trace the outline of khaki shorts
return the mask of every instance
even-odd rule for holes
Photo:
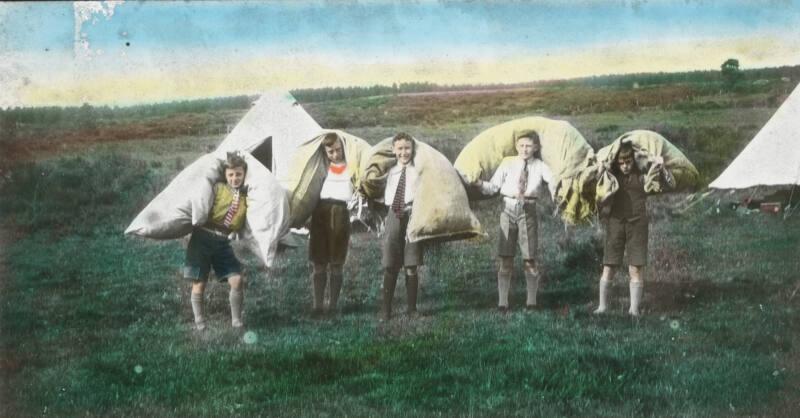
[[[423,265],[422,248],[422,243],[410,243],[406,241],[406,233],[411,211],[404,212],[402,218],[398,218],[395,213],[389,210],[385,221],[384,238],[382,252],[382,266],[387,269],[398,269],[405,266],[408,267]]]
[[[322,200],[313,211],[311,220],[309,246],[309,261],[318,264],[344,264],[347,256],[349,243],[350,231],[349,212],[345,202]]]
[[[648,248],[649,221],[647,217],[643,216],[633,220],[623,220],[612,217],[607,218],[605,225],[606,226],[603,265],[618,266],[622,264],[624,256],[627,256],[627,265],[644,266],[647,264]]]
[[[533,260],[536,258],[538,242],[538,225],[535,201],[526,201],[522,203],[512,199],[504,198],[504,209],[500,217],[500,231],[497,250],[499,257],[514,257],[518,246],[524,260]]]

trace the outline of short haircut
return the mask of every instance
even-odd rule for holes
[[[411,142],[413,143],[414,142],[412,137],[410,134],[403,132],[399,132],[401,133],[398,133],[393,137],[392,142],[393,144],[398,141],[402,140],[406,140]]]
[[[232,169],[236,168],[241,167],[247,172],[247,163],[243,156],[240,152],[228,152],[226,156],[226,160],[223,165],[223,170]]]
[[[523,134],[518,137],[517,138],[515,142],[518,141],[523,138],[527,138],[531,140],[536,144],[542,145],[541,144],[540,138],[537,132],[533,131]]]
[[[339,140],[339,136],[335,133],[332,132],[328,133],[323,137],[322,142],[323,146],[330,147],[334,146]]]
[[[414,155],[416,146],[415,142],[413,138],[410,134],[403,132],[398,132],[392,139],[392,144],[393,144],[401,140],[404,140],[409,141],[412,145],[412,155]]]
[[[620,147],[617,155],[617,159],[628,158],[633,158],[634,156],[634,149],[632,144],[628,142],[623,142]]]
[[[533,158],[537,159],[541,159],[541,143],[540,138],[537,132],[532,131],[519,136],[516,140],[515,143],[521,139],[526,138],[530,139],[534,144],[539,145],[539,149],[533,153]]]

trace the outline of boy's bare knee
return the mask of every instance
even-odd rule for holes
[[[326,271],[326,264],[320,263],[312,263],[313,274],[324,274]]]
[[[406,276],[416,276],[417,274],[417,267],[415,266],[407,266],[409,267],[405,267],[405,272]]]
[[[330,264],[330,273],[334,275],[341,275],[343,272],[343,264]]]
[[[504,274],[511,273],[513,269],[513,258],[511,257],[499,257],[499,271]]]
[[[524,260],[524,268],[526,273],[537,274],[538,274],[538,268],[535,260],[531,259],[527,260]]]
[[[604,265],[603,268],[602,277],[601,275],[601,280],[612,281],[616,273],[616,266],[608,265]]]
[[[241,275],[235,275],[228,278],[228,282],[231,288],[234,289],[238,290],[243,288],[244,284],[244,280]]]
[[[637,266],[631,265],[630,264],[629,269],[630,280],[634,282],[638,282],[643,281],[644,270],[644,266]]]
[[[203,294],[205,289],[205,284],[207,284],[203,281],[196,280],[192,282],[192,293],[199,294]]]

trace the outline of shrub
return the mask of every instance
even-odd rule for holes
[[[100,221],[120,220],[130,216],[142,206],[143,196],[149,196],[154,178],[153,172],[146,162],[119,155],[111,155],[93,159],[78,157],[60,159],[50,163],[40,162],[21,165],[12,171],[9,179],[0,191],[3,197],[0,203],[0,212],[4,217],[11,218],[21,227],[33,230],[50,228],[74,231],[86,230]]]

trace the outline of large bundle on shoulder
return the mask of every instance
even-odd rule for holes
[[[292,227],[301,227],[308,218],[318,203],[328,167],[328,163],[322,143],[324,138],[330,134],[334,134],[342,141],[344,154],[348,169],[351,175],[351,180],[355,190],[361,179],[361,165],[365,155],[369,152],[370,146],[367,142],[360,138],[338,130],[324,130],[316,136],[300,145],[294,154],[294,158],[288,178],[289,201],[291,217],[290,223]]]
[[[592,148],[580,133],[569,122],[534,116],[509,121],[485,130],[468,143],[459,155],[454,164],[468,186],[479,180],[489,181],[504,158],[517,155],[515,146],[517,139],[534,132],[540,137],[542,161],[550,168],[557,189],[556,202],[561,209],[562,219],[569,223],[576,223],[586,219],[592,214],[593,206],[591,201],[578,193],[578,177],[585,167],[587,158],[593,154]],[[472,191],[470,196],[480,195]]]
[[[413,163],[419,175],[407,231],[407,237],[410,242],[429,240],[443,241],[470,238],[483,234],[479,222],[470,209],[466,193],[459,175],[447,158],[434,148],[414,138],[415,150]],[[362,162],[362,177],[359,189],[369,200],[382,201],[389,170],[398,162],[392,151],[392,137],[383,140],[371,148]]]
[[[224,150],[218,150],[201,157],[183,170],[140,212],[126,229],[125,233],[153,239],[176,239],[191,233],[194,227],[204,225],[208,219],[214,202],[214,184],[224,180],[224,164],[226,155]],[[279,239],[288,232],[289,208],[286,194],[270,171],[249,153],[241,152],[248,165],[245,182],[248,188],[247,198],[248,200],[246,222],[242,232],[243,238],[254,242],[255,251],[268,267],[273,263]]]
[[[644,181],[645,192],[652,194],[693,189],[697,184],[699,174],[696,168],[686,156],[674,145],[658,133],[647,130],[633,130],[622,135],[610,144],[598,151],[594,157],[587,160],[586,168],[582,177],[582,187],[589,189],[593,185],[596,202],[600,203],[605,201],[617,191],[619,187],[616,179],[610,171],[623,143],[630,143],[634,150],[634,159],[639,172],[645,174]],[[663,165],[671,174],[674,179],[675,187],[668,187],[664,182],[661,173],[654,170],[657,165],[653,162],[663,159]]]

